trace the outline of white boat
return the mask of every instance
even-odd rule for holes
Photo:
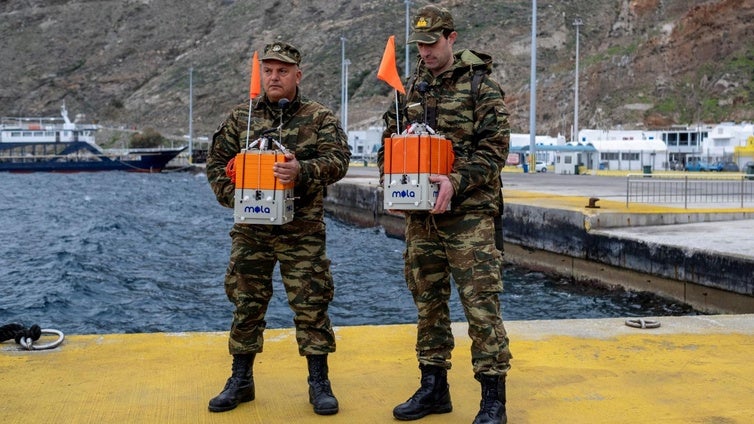
[[[159,172],[186,147],[172,148],[128,149],[117,153],[105,152],[95,143],[95,134],[99,129],[99,125],[78,123],[70,121],[65,104],[61,108],[61,117],[0,118],[0,171],[11,172],[86,172],[118,170],[136,172]]]

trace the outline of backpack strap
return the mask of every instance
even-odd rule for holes
[[[474,98],[475,104],[478,97],[479,92],[479,88],[482,80],[488,72],[484,69],[476,69],[473,74],[471,84],[471,96]]]
[[[494,227],[494,237],[496,248],[502,253],[504,252],[503,221],[504,199],[501,191],[498,197],[498,213],[493,217]],[[476,122],[476,104],[479,94],[479,88],[483,79],[487,73],[485,69],[476,69],[473,74],[471,84],[471,95],[474,100],[474,111],[473,113],[474,119]],[[500,175],[501,190],[503,184],[502,175]]]
[[[476,121],[476,104],[479,97],[479,89],[482,81],[485,77],[487,73],[486,69],[476,69],[472,75],[471,86],[470,94],[474,102],[473,117],[474,121]]]

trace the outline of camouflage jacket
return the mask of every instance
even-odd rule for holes
[[[294,154],[302,167],[295,183],[294,220],[289,224],[303,226],[314,221],[320,222],[324,220],[323,199],[326,186],[343,178],[348,170],[350,154],[346,136],[337,117],[322,104],[305,98],[298,94],[282,113],[278,105],[267,101],[265,95],[254,100],[249,143],[260,137],[264,131],[276,128],[282,121],[282,145]],[[236,105],[214,134],[208,154],[206,170],[207,177],[219,203],[227,207],[233,208],[235,187],[225,172],[226,164],[246,147],[249,104]],[[280,133],[276,131],[270,134],[276,141]]]
[[[398,100],[402,110],[401,131],[409,124],[424,121],[425,114],[422,97],[416,88],[418,82],[425,81],[430,85],[427,94],[428,102],[436,102],[436,123],[433,130],[451,140],[455,156],[455,161],[449,178],[454,189],[450,213],[459,214],[473,211],[495,213],[501,211],[502,206],[500,173],[505,163],[509,148],[510,130],[507,109],[504,100],[504,93],[497,82],[488,77],[492,66],[491,56],[467,50],[454,53],[454,66],[435,78],[421,62],[405,95]],[[386,126],[383,139],[400,132],[396,130],[396,114],[394,108],[383,115]],[[473,74],[481,69],[485,75],[478,87],[477,95],[473,96],[471,90]],[[378,152],[378,163],[382,181],[384,154],[384,145]]]

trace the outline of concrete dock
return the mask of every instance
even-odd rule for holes
[[[575,281],[592,282],[650,292],[689,304],[699,310],[710,313],[754,313],[754,222],[754,207],[724,207],[711,203],[685,208],[681,205],[626,203],[626,177],[620,176],[533,174],[503,171],[505,203],[504,224],[506,259],[510,263],[569,277]],[[402,237],[403,217],[383,209],[377,169],[373,167],[352,167],[347,178],[328,188],[326,207],[329,213],[347,222],[363,226],[382,225],[388,234]]]
[[[255,368],[256,399],[226,413],[210,413],[206,402],[221,390],[230,370],[226,333],[77,335],[68,337],[60,347],[49,351],[21,351],[13,341],[0,344],[0,415],[3,423],[262,423],[393,423],[392,408],[407,399],[419,385],[419,373],[414,355],[415,326],[411,325],[336,327],[338,351],[330,357],[330,373],[333,389],[340,402],[340,413],[328,417],[316,416],[308,402],[305,359],[298,357],[293,329],[267,330],[265,351],[257,356]],[[510,424],[701,423],[745,424],[754,422],[754,367],[749,366],[754,350],[754,317],[743,315],[646,318],[661,323],[660,329],[639,329],[627,326],[623,319],[533,321],[507,322],[514,358],[507,382],[508,414]],[[421,423],[470,423],[478,409],[480,388],[472,375],[466,324],[455,324],[456,346],[449,378],[454,412],[425,417]]]

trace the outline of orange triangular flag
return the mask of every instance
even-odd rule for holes
[[[405,95],[405,91],[399,75],[397,69],[395,53],[395,36],[391,35],[388,40],[377,75],[378,79],[384,81],[396,90]]]
[[[251,99],[255,98],[261,94],[261,82],[260,65],[258,57],[258,54],[255,50],[252,60],[250,82],[250,89],[249,94]]]

